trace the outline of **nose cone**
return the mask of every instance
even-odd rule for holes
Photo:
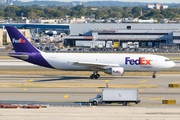
[[[170,62],[166,62],[165,66],[164,64],[162,65],[164,69],[166,69],[171,68],[175,66],[175,63],[172,61],[168,61]]]
[[[171,63],[172,61],[171,65],[172,63],[171,67],[174,67],[176,65],[172,60]]]
[[[167,68],[171,68],[175,66],[175,63],[172,61],[171,61],[167,64],[166,65]]]

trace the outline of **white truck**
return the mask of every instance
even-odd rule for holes
[[[127,45],[128,48],[138,48],[139,47],[139,43],[137,42],[132,43],[134,42],[128,42]]]
[[[126,107],[127,103],[133,102],[137,104],[141,101],[139,100],[138,99],[138,89],[109,89],[107,88],[103,90],[102,93],[103,94],[98,94],[96,98],[89,99],[89,102],[93,104],[93,105],[110,103],[114,103],[123,104],[124,107],[125,105]]]
[[[95,48],[96,47],[101,48],[105,47],[105,41],[76,41],[76,47],[86,47]]]

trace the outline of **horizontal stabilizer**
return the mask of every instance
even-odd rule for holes
[[[13,53],[15,54],[11,53],[8,53],[8,56],[21,59],[26,60],[30,57],[29,56],[25,54],[19,54]]]

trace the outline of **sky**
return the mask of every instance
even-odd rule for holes
[[[131,2],[147,2],[148,3],[149,2],[154,3],[152,2],[166,3],[180,3],[180,0],[112,0],[114,1],[118,1]],[[50,1],[56,1],[65,2],[78,1],[86,2],[87,1],[113,1],[111,0],[47,0]],[[24,2],[31,1],[35,1],[33,0],[19,0]],[[37,0],[39,1],[41,0]]]

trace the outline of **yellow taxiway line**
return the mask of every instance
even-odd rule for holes
[[[174,83],[180,83],[180,81],[176,81],[178,82],[171,82]]]
[[[105,82],[109,82],[109,80],[105,80]]]
[[[161,98],[157,98],[149,99],[150,100],[154,100],[165,99],[164,97],[159,97]]]
[[[32,82],[34,80],[32,79],[31,79],[27,82]]]
[[[147,82],[147,80],[142,80],[144,81],[139,81],[140,83],[145,82]]]
[[[69,95],[64,95],[63,99],[64,98],[68,98]]]

